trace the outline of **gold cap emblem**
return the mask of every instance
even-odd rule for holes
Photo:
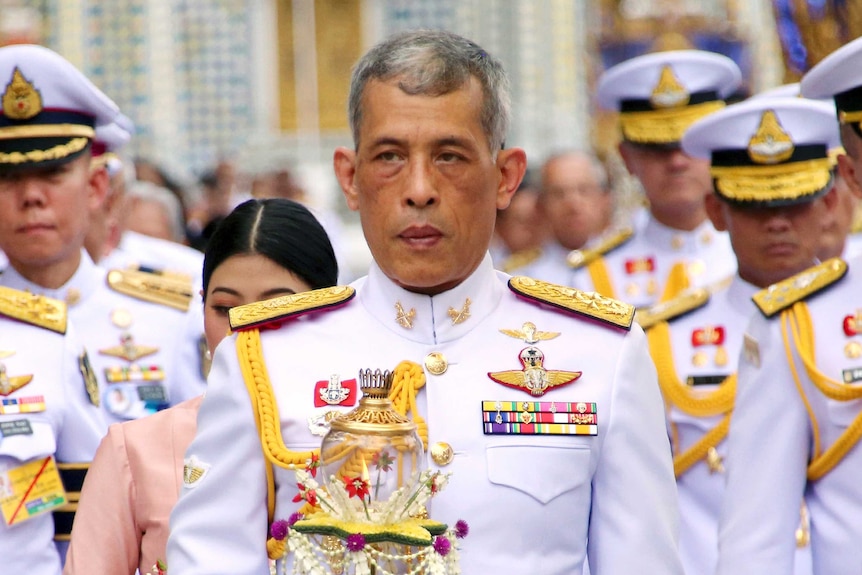
[[[783,128],[773,110],[766,110],[763,114],[757,131],[749,141],[748,150],[749,157],[755,162],[761,164],[776,164],[791,157],[795,148],[791,138]]]
[[[654,106],[660,108],[667,108],[685,106],[690,101],[690,94],[675,75],[670,65],[665,65],[662,69],[659,80],[650,97],[650,103]]]
[[[9,118],[16,120],[26,120],[33,117],[42,111],[42,101],[39,92],[35,89],[33,85],[26,80],[20,70],[16,67],[13,73],[11,81],[7,86],[2,98],[3,110],[4,114]]]

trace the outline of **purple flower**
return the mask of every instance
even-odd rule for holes
[[[270,533],[273,539],[280,541],[284,540],[286,536],[288,531],[289,525],[288,521],[282,520],[274,521],[271,527]]]
[[[445,537],[437,536],[434,541],[434,547],[436,552],[440,555],[445,557],[449,553],[451,548],[451,544],[449,540]]]
[[[304,514],[297,512],[293,512],[295,513],[291,514],[287,522],[288,527],[292,527],[296,522],[304,518]]]
[[[363,550],[366,544],[364,535],[360,534],[350,534],[346,539],[346,545],[348,550],[352,552],[357,552]]]
[[[469,526],[467,522],[463,520],[458,520],[455,525],[455,535],[458,539],[462,539],[466,537],[469,533]]]

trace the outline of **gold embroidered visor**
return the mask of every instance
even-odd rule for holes
[[[638,144],[666,144],[679,142],[687,128],[696,121],[712,113],[725,107],[725,103],[719,99],[680,107],[637,111],[620,111],[619,119],[623,135],[626,140]]]

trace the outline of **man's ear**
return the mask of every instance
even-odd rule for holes
[[[357,211],[359,207],[359,197],[355,184],[356,162],[356,152],[346,147],[339,147],[335,150],[333,159],[334,171],[347,203],[350,210]]]
[[[709,193],[705,198],[705,206],[708,217],[717,231],[727,231],[728,227],[725,211],[725,207],[722,201],[713,193]]]
[[[859,181],[862,174],[857,173],[857,166],[851,157],[846,154],[842,154],[837,157],[838,171],[839,175],[844,181],[854,195],[858,198],[862,199],[862,185]]]
[[[500,180],[497,192],[497,210],[505,209],[509,204],[513,195],[520,185],[526,171],[527,162],[525,150],[519,148],[509,148],[498,151],[496,164],[501,174]]]
[[[99,209],[107,199],[110,189],[110,182],[107,170],[104,166],[89,168],[88,193],[88,208],[92,211]]]

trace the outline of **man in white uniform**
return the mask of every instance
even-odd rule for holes
[[[738,272],[733,278],[711,287],[689,290],[674,300],[655,306],[637,317],[647,334],[665,400],[680,500],[681,523],[680,550],[687,575],[714,574],[718,552],[718,524],[725,479],[726,436],[735,398],[737,358],[743,346],[743,333],[756,309],[751,298],[757,291],[812,266],[816,261],[821,223],[825,215],[836,210],[838,199],[830,180],[832,168],[828,151],[840,144],[837,126],[831,121],[834,112],[828,104],[795,98],[752,100],[723,109],[693,124],[686,132],[681,145],[689,156],[711,159],[716,192],[706,198],[707,211],[717,230],[728,231],[736,255]],[[758,142],[767,137],[783,144],[781,151],[818,147],[819,156],[782,158],[774,153],[757,156]],[[805,573],[806,552],[801,551],[799,573]],[[800,532],[800,544],[805,544],[805,534]]]
[[[862,502],[859,475],[862,470],[862,453],[858,448],[862,372],[862,310],[858,294],[862,293],[862,263],[858,258],[847,262],[833,258],[755,296],[763,314],[756,314],[747,330],[740,364],[737,406],[732,418],[727,457],[728,478],[726,495],[720,519],[719,574],[790,573],[793,557],[792,533],[797,522],[797,500],[804,496],[810,514],[813,572],[817,575],[849,575],[862,569],[862,523],[859,519]],[[862,108],[862,42],[856,40],[827,57],[804,77],[801,86],[804,97],[819,98],[834,94],[845,155],[838,156],[838,166],[844,180],[859,194],[859,112]]]
[[[328,411],[346,411],[356,405],[355,378],[362,368],[400,369],[403,395],[427,447],[428,467],[453,474],[448,489],[433,501],[433,518],[452,525],[461,517],[471,526],[460,552],[461,571],[580,575],[588,556],[593,575],[626,574],[643,571],[680,575],[676,546],[677,504],[660,396],[641,329],[630,324],[634,309],[614,300],[495,271],[487,251],[497,210],[505,207],[523,176],[527,160],[522,150],[503,146],[509,116],[506,75],[498,61],[476,44],[448,32],[423,31],[396,35],[372,49],[355,67],[349,102],[355,149],[337,148],[333,164],[350,209],[358,210],[375,261],[367,276],[350,285],[232,310],[232,324],[242,331],[219,346],[198,420],[198,435],[187,452],[185,486],[172,515],[167,562],[171,574],[267,573],[268,502],[274,504],[273,519],[288,519],[298,508],[296,478],[282,464],[303,464],[320,442]],[[268,458],[275,457],[275,501],[268,500],[262,443],[250,402],[274,406],[260,419]],[[318,392],[334,378],[349,393],[320,407]],[[584,426],[561,424],[562,434],[546,434],[537,422],[580,420],[592,420]],[[278,329],[256,329],[273,318],[285,323]],[[526,389],[527,380],[556,384]],[[252,395],[240,381],[247,373]],[[571,413],[580,401],[583,413]]]
[[[1,285],[65,301],[69,307],[69,318],[90,355],[91,369],[101,387],[101,405],[110,422],[134,419],[200,394],[206,385],[201,370],[199,343],[203,329],[200,308],[191,308],[192,296],[189,282],[170,281],[150,274],[100,269],[83,248],[91,211],[104,199],[109,181],[103,162],[92,163],[91,147],[96,128],[112,124],[120,114],[115,104],[66,60],[44,46],[14,45],[0,48],[0,80],[3,91],[4,124],[0,126],[0,143],[4,148],[0,163],[5,190],[0,196],[0,244],[11,264],[0,277]]]
[[[619,111],[622,139],[619,150],[628,170],[641,183],[649,204],[647,219],[634,234],[623,232],[570,257],[570,263],[579,268],[572,285],[614,297],[641,308],[667,300],[689,286],[702,287],[729,276],[734,272],[734,258],[727,235],[714,229],[706,214],[704,199],[712,190],[707,160],[689,157],[678,145],[686,128],[696,120],[724,107],[724,100],[740,85],[741,73],[732,59],[710,52],[685,50],[649,54],[626,61],[607,70],[599,80],[597,99],[602,107]]]

